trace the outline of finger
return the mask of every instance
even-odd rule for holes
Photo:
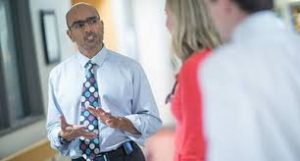
[[[105,113],[101,114],[99,117],[98,115],[98,119],[99,119],[104,123],[106,124],[106,120],[110,119],[112,118],[108,116],[110,116],[108,113],[108,115]]]
[[[100,118],[101,121],[106,122],[104,121],[108,119],[112,117],[109,117],[112,115],[109,113],[97,111],[98,112],[96,116],[96,117]],[[100,114],[99,115],[99,113],[100,113]]]
[[[101,114],[102,116],[102,111],[104,110],[99,110],[91,106],[87,107],[87,108],[94,116],[99,117]]]
[[[96,111],[105,112],[101,107],[98,107],[88,106],[87,109],[91,109]]]
[[[91,139],[97,137],[97,134],[93,132],[90,132],[82,131],[81,136],[85,137],[86,138]]]
[[[72,126],[68,126],[63,130],[66,131],[70,132],[74,130],[75,130]]]
[[[107,119],[105,116],[104,116],[102,115],[97,118],[102,121],[104,124]]]
[[[60,118],[61,122],[61,126],[62,130],[65,130],[68,125],[68,123],[67,123],[65,118],[64,115],[61,115]]]
[[[99,118],[102,119],[103,117],[103,115],[99,113],[101,112],[97,111],[95,110],[97,109],[88,109],[90,113],[99,119]]]
[[[74,129],[77,130],[86,130],[88,128],[84,125],[74,125]]]
[[[88,106],[87,108],[89,111],[96,112],[96,108],[92,107],[93,106]]]
[[[92,109],[88,108],[89,112],[93,115],[97,117],[98,117],[99,114],[94,110],[96,109]]]
[[[70,126],[70,125],[66,127],[65,130],[66,131],[70,132],[74,132],[84,130],[86,130],[88,128],[84,125],[74,125]]]
[[[95,109],[101,113],[105,113],[105,111],[100,107],[99,107]]]

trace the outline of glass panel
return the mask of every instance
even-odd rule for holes
[[[5,92],[6,103],[7,107],[0,107],[3,108],[7,108],[8,114],[10,125],[12,126],[21,119],[25,117],[25,112],[24,114],[22,99],[21,94],[20,81],[19,76],[17,59],[15,47],[15,42],[13,32],[13,26],[11,21],[12,17],[11,18],[10,11],[9,0],[0,0],[0,43],[1,49],[0,54],[1,54],[0,58],[2,58],[0,64],[2,65],[0,69],[4,76],[5,88],[6,94]]]
[[[6,112],[5,110],[7,109],[4,109],[5,105],[4,104],[4,91],[3,87],[5,87],[1,84],[3,84],[3,77],[1,71],[0,72],[0,85],[1,83],[0,90],[0,115],[1,113],[0,122],[0,132],[3,128],[4,129],[8,127],[7,121]],[[0,63],[1,66],[1,61]],[[1,60],[1,57],[0,59]]]

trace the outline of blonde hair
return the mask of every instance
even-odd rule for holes
[[[220,39],[213,25],[210,17],[207,12],[204,2],[201,0],[166,0],[166,6],[172,14],[173,18],[173,28],[171,33],[172,37],[172,43],[173,49],[177,57],[184,61],[191,56],[195,52],[205,48],[209,48],[211,49],[216,47],[220,43]]]

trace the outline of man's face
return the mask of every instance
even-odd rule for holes
[[[82,7],[74,8],[69,14],[67,20],[67,22],[69,29],[67,32],[72,41],[76,43],[81,50],[90,51],[91,51],[98,48],[102,45],[103,39],[103,23],[100,19],[98,13],[97,15],[97,11],[86,6],[80,6]]]

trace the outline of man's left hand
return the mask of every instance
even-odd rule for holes
[[[106,112],[101,108],[95,108],[90,106],[90,107],[87,108],[93,115],[100,119],[103,123],[112,128],[120,128],[121,126],[121,118],[119,117],[115,117],[111,115],[111,113]]]
[[[141,134],[134,126],[131,122],[131,121],[124,117],[116,117],[111,115],[111,113],[106,112],[101,108],[100,107],[96,108],[90,106],[86,108],[95,116],[100,119],[103,123],[112,128],[117,128],[123,130],[124,130],[133,134],[137,135]]]

